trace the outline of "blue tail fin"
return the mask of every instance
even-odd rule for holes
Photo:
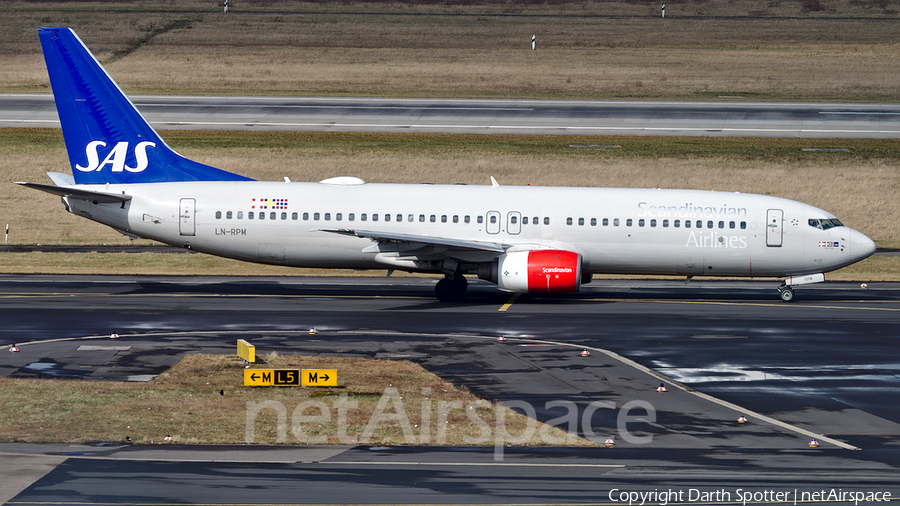
[[[102,67],[75,33],[70,28],[39,28],[39,34],[75,182],[81,184],[168,182],[189,181],[240,181],[248,178],[189,160],[176,153],[163,141]]]

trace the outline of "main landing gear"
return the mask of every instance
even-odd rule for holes
[[[468,284],[466,278],[460,274],[446,277],[440,280],[435,286],[435,295],[438,300],[442,302],[456,302],[464,300]]]

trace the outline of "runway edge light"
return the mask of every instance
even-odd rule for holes
[[[659,393],[663,393],[667,392],[667,389],[663,383],[660,383],[660,386],[655,390]]]
[[[16,346],[12,346],[9,348],[9,352],[14,353],[19,351],[19,348]]]
[[[614,441],[612,437],[609,437],[605,440],[604,445],[607,447],[613,447],[614,445]]]
[[[585,349],[579,354],[583,357],[588,357],[591,355],[589,350]]]
[[[814,438],[809,442],[809,447],[812,448],[816,448],[819,446],[819,442]]]
[[[742,415],[742,416],[739,417],[737,421],[739,422],[737,423],[743,424],[747,422],[747,421],[746,417]]]

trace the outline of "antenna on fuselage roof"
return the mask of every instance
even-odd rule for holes
[[[492,187],[499,187],[500,185],[492,175],[490,178],[492,185]]]

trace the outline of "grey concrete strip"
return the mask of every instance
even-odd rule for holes
[[[0,504],[5,504],[65,461],[69,457],[54,455],[29,455],[0,453],[0,494]]]
[[[189,462],[241,462],[264,463],[316,463],[339,456],[353,447],[346,446],[283,446],[269,447],[250,445],[245,447],[233,446],[211,448],[202,446],[179,446],[161,445],[159,446],[134,446],[106,455],[97,455],[95,457],[118,460]]]

